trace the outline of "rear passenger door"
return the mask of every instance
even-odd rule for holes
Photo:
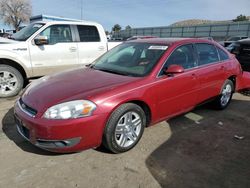
[[[197,58],[198,56],[198,63],[197,74],[200,84],[200,88],[198,94],[198,102],[202,102],[219,94],[222,86],[226,79],[226,71],[227,57],[222,58],[221,54],[221,58],[218,53],[219,48],[217,49],[213,44],[203,43],[197,43],[196,45],[195,43]],[[227,55],[224,51],[224,55],[227,56]]]
[[[75,28],[78,37],[78,41],[77,44],[78,50],[79,64],[81,65],[85,65],[91,63],[96,59],[107,51],[107,41],[101,38],[97,27],[92,25],[76,25]]]

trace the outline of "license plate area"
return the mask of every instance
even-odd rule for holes
[[[15,120],[18,130],[22,136],[29,140],[30,138],[30,132],[28,128],[24,126],[26,125],[18,118],[19,117],[15,115]]]

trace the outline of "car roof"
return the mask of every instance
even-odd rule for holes
[[[170,46],[171,45],[175,43],[186,42],[191,42],[189,43],[196,42],[203,43],[201,42],[208,43],[212,43],[212,41],[210,40],[198,38],[150,38],[148,39],[141,39],[129,41],[127,42],[134,42],[149,43],[162,44]]]

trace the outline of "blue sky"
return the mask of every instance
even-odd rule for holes
[[[106,30],[110,31],[113,25],[117,23],[121,25],[123,29],[127,25],[134,27],[166,26],[180,20],[191,19],[227,20],[235,18],[239,14],[250,15],[250,0],[236,0],[238,1],[228,0],[31,0],[33,9],[33,15],[44,14],[65,17],[79,19],[81,18],[81,1],[83,6],[83,19],[88,20],[96,21],[102,24]]]

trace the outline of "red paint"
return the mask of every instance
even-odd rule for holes
[[[214,42],[206,40],[196,39],[146,39],[139,42],[151,42],[168,45],[168,49],[148,76],[144,77],[133,77],[118,75],[91,69],[90,68],[74,70],[50,76],[44,78],[44,81],[35,81],[23,94],[22,99],[27,105],[37,110],[38,114],[34,118],[30,117],[21,111],[17,104],[15,107],[15,113],[24,123],[31,133],[31,140],[41,139],[54,140],[66,139],[78,137],[82,137],[81,142],[77,145],[71,148],[56,150],[58,152],[70,152],[99,146],[102,140],[103,130],[111,113],[121,104],[132,101],[141,101],[149,106],[151,113],[151,125],[174,116],[190,110],[198,104],[218,95],[223,84],[226,79],[232,76],[236,77],[236,90],[241,89],[245,86],[250,88],[250,74],[242,73],[238,61],[231,54],[229,60],[187,70],[182,73],[178,73],[171,76],[157,76],[163,65],[166,60],[176,47],[183,44],[201,42],[213,44],[219,46]],[[81,99],[89,100],[95,103],[97,107],[92,116],[83,118],[68,120],[47,120],[42,117],[45,111],[50,107],[59,103]]]

